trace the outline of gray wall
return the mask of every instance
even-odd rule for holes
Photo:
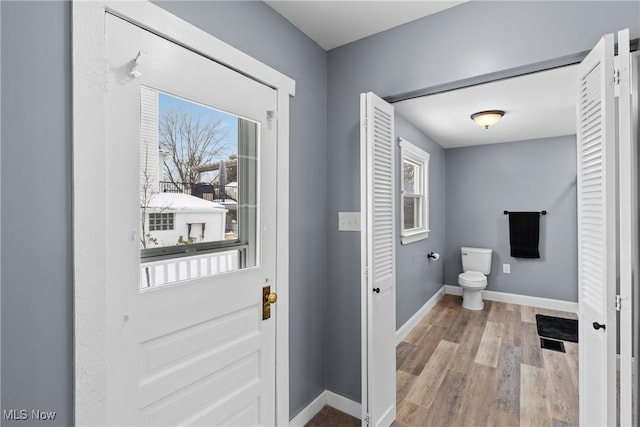
[[[395,138],[402,137],[430,154],[429,171],[429,223],[431,231],[428,238],[420,241],[405,245],[401,245],[399,233],[396,233],[396,328],[400,328],[444,283],[444,260],[432,261],[427,259],[426,254],[433,251],[444,255],[445,249],[445,150],[404,118],[396,112],[395,117]],[[397,170],[401,171],[401,162],[399,146],[395,145]],[[401,204],[396,202],[396,217],[398,221],[397,228],[400,229],[400,216]],[[398,172],[395,183],[396,193],[399,193],[401,177]]]
[[[72,302],[71,231],[71,66],[70,3],[2,2],[1,41],[2,150],[1,163],[1,264],[1,301],[2,409],[41,409],[58,413],[55,421],[46,425],[70,426],[72,422]],[[24,420],[2,425],[25,425]]]
[[[2,192],[2,408],[31,408],[35,406],[58,412],[57,425],[72,425],[72,333],[71,200],[71,15],[69,2],[6,2],[2,1]],[[326,52],[262,2],[163,2],[160,6],[295,79],[298,93],[291,99],[290,198],[290,379],[290,411],[293,416],[325,388],[325,329],[324,320],[326,269],[326,173]]]
[[[446,210],[447,214],[446,235],[445,284],[458,285],[457,276],[461,271],[460,246],[486,247],[493,249],[492,269],[488,282],[488,290],[577,302],[578,292],[577,279],[577,212],[576,189],[576,139],[573,135],[561,137],[459,148],[446,150]],[[549,214],[540,217],[540,259],[510,258],[509,219],[502,211],[539,211],[545,209]],[[502,263],[511,264],[511,274],[502,273]]]
[[[629,27],[633,38],[640,36],[640,2],[595,1],[591,2],[469,2],[330,51],[328,57],[328,181],[329,195],[327,202],[330,224],[328,231],[329,276],[327,295],[327,389],[360,402],[360,345],[359,236],[355,233],[338,233],[334,224],[337,211],[354,211],[359,209],[359,96],[360,92],[373,91],[383,97],[561,57],[591,49],[603,34]],[[491,43],[478,43],[477,40],[491,40]],[[398,307],[398,312],[405,312],[405,307]]]

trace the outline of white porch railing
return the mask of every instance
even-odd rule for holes
[[[236,249],[227,251],[187,257],[169,259],[142,263],[140,271],[140,288],[144,289],[167,285],[183,281],[212,276],[218,274],[230,271],[238,270],[239,262],[239,250]]]

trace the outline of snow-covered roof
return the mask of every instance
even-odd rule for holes
[[[175,193],[163,192],[161,193],[153,193],[149,199],[149,203],[147,204],[147,208],[152,209],[158,209],[168,211],[210,212],[223,211],[227,209],[221,204],[206,200],[186,194],[180,193]]]

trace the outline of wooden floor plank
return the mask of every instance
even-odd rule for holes
[[[573,427],[577,425],[578,424],[573,424],[567,423],[563,421],[555,419],[553,419],[552,422],[552,426],[555,427]]]
[[[407,394],[413,385],[414,382],[418,377],[400,370],[397,370],[396,388],[397,386],[396,396],[398,407],[405,398]]]
[[[502,323],[495,322],[487,320],[486,324],[477,354],[475,359],[475,363],[493,367],[497,367],[500,346],[503,327]]]
[[[427,323],[422,320],[403,340],[403,342],[410,343],[415,343],[421,340],[421,339],[427,332],[431,325]]]
[[[448,371],[439,388],[437,394],[437,399],[433,400],[428,410],[428,413],[422,425],[429,426],[440,426],[445,427],[452,426],[456,418],[464,396],[464,391],[467,381],[466,375],[452,371]]]
[[[570,424],[577,425],[578,421],[574,408],[578,407],[578,386],[573,377],[568,359],[567,354],[550,350],[542,350],[546,376],[547,391],[549,398],[551,416],[556,419]]]
[[[521,337],[522,359],[522,363],[532,366],[541,368],[543,367],[542,350],[540,347],[540,342],[539,337],[537,334],[537,328],[535,323],[521,322]]]
[[[457,372],[468,374],[476,366],[475,360],[483,333],[483,328],[475,325],[468,325],[460,341],[459,346],[456,352],[454,363],[451,364],[451,369]]]
[[[535,313],[536,315],[535,309],[534,307],[526,306],[522,306],[521,311],[521,321],[523,322],[532,323],[536,324]]]
[[[441,340],[428,362],[425,366],[420,375],[414,382],[405,399],[418,405],[429,407],[437,392],[447,372],[448,367],[459,344]]]
[[[498,408],[501,412],[519,417],[520,411],[520,368],[522,356],[520,347],[509,345],[501,345],[499,359],[497,369],[497,381],[494,393],[494,406]]]
[[[441,311],[441,315],[434,319],[434,324],[445,328],[449,328],[458,316],[460,312],[456,307],[448,307]]]
[[[451,323],[447,328],[447,331],[442,338],[443,339],[450,342],[460,343],[462,337],[469,323],[470,319],[469,310],[456,310],[452,308],[452,312],[456,315]]]
[[[579,383],[579,363],[578,358],[579,344],[570,342],[564,342],[567,362],[569,365],[573,381],[578,389]]]
[[[522,336],[521,327],[521,315],[519,311],[507,310],[504,315],[504,333],[502,339],[502,343],[515,346],[520,346],[521,342],[521,334]]]
[[[549,408],[549,403],[547,397],[547,390],[546,377],[544,369],[522,364],[521,369],[520,404],[520,426],[552,426],[552,419]]]
[[[519,417],[512,414],[505,413],[497,408],[492,407],[486,425],[488,427],[516,427],[520,426],[520,421]]]
[[[457,427],[480,426],[487,425],[493,396],[494,384],[496,376],[496,368],[478,365],[472,363],[472,368],[467,376],[468,380],[465,390],[465,397],[462,402],[456,418],[453,425]]]
[[[514,311],[520,313],[521,309],[522,306],[521,306],[517,304],[509,303],[505,303],[507,312],[508,311]]]
[[[428,414],[428,409],[420,405],[415,404],[409,400],[405,400],[397,407],[397,414],[396,419],[402,423],[409,426],[418,426],[425,425],[424,420]]]
[[[416,345],[403,341],[398,344],[396,348],[396,370],[400,369],[400,368],[405,361],[416,349]]]
[[[489,311],[488,318],[487,320],[499,323],[503,323],[504,319],[504,316],[506,312],[506,304],[502,302],[492,301],[491,307]]]
[[[446,333],[446,329],[440,326],[434,325],[429,328],[427,332],[417,345],[417,349],[409,355],[406,358],[400,369],[414,375],[420,375],[424,367],[440,342],[442,337]]]

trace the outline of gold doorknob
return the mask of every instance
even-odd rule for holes
[[[275,293],[269,293],[269,294],[265,296],[265,303],[272,304],[274,304],[277,300],[277,294]]]

